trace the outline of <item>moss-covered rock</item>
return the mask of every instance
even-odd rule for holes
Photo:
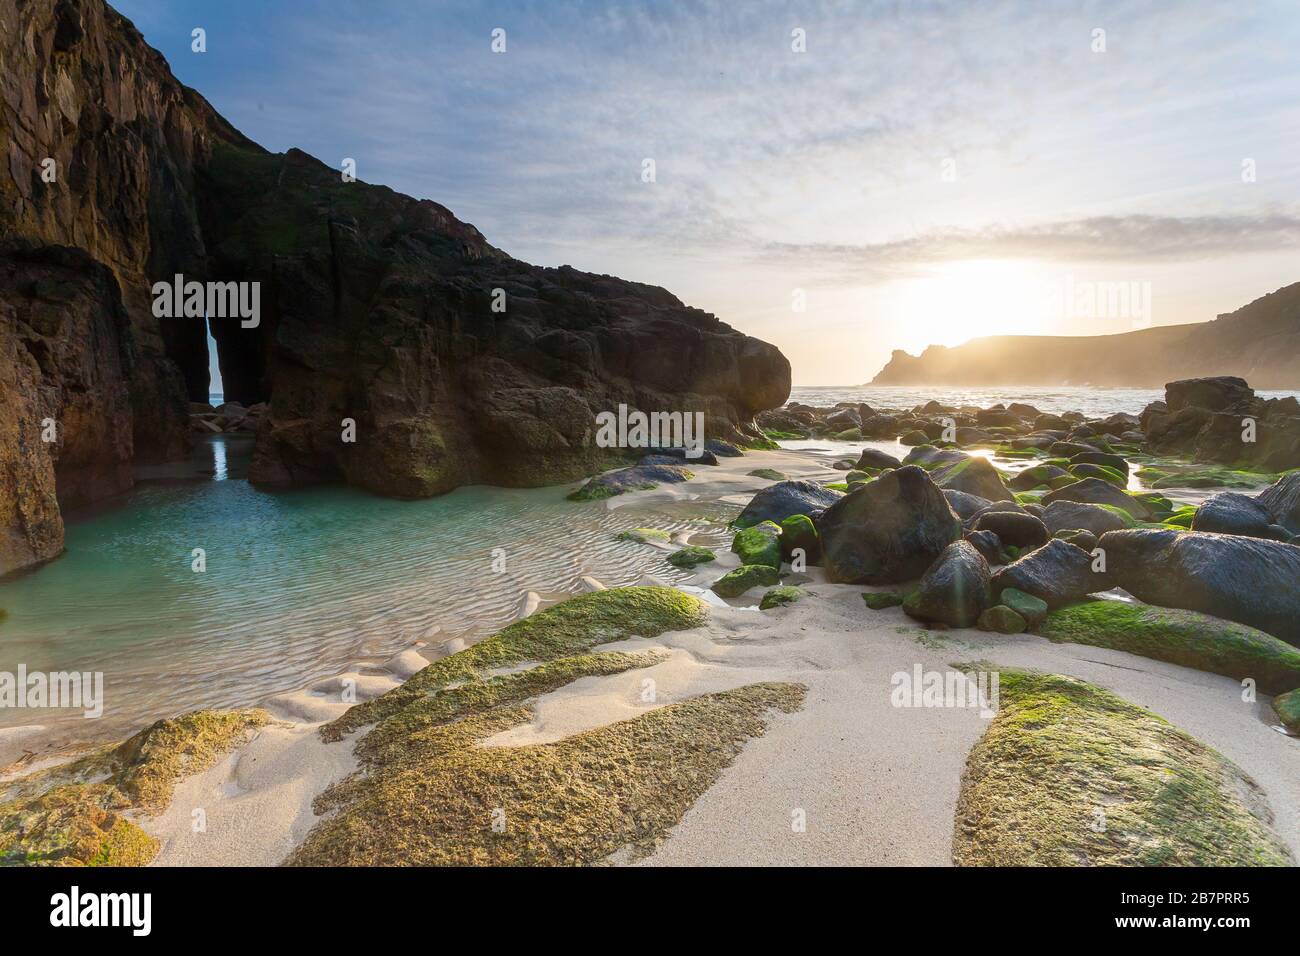
[[[1279,693],[1300,687],[1300,650],[1258,629],[1192,611],[1106,600],[1073,605],[1049,613],[1041,634],[1054,641],[1107,647],[1241,680],[1251,677],[1265,693]]]
[[[1088,463],[1078,463],[1070,466],[1069,471],[1076,479],[1095,478],[1107,481],[1121,489],[1127,488],[1127,476],[1113,468],[1103,465]]]
[[[629,541],[641,543],[660,542],[667,542],[671,540],[669,533],[658,529],[648,528],[636,528],[617,533],[616,539],[622,541]]]
[[[978,630],[1005,634],[1016,634],[1024,632],[1027,627],[1025,618],[1008,606],[1001,604],[986,608],[980,615],[977,621]]]
[[[702,546],[688,545],[668,556],[667,561],[675,567],[682,569],[690,569],[699,565],[716,561],[716,554],[710,549]]]
[[[726,598],[737,598],[755,586],[772,586],[778,584],[780,576],[778,570],[768,565],[743,565],[724,575],[712,584],[711,589],[720,596]]]
[[[756,684],[658,707],[634,718],[585,731],[552,743],[517,746],[480,746],[491,736],[521,726],[534,716],[527,701],[584,677],[598,677],[656,664],[663,655],[606,652],[558,659],[523,671],[409,698],[362,739],[355,749],[365,771],[329,788],[313,805],[318,814],[332,814],[315,828],[285,863],[289,865],[592,865],[624,850],[633,859],[651,850],[732,762],[747,740],[764,733],[770,713],[796,711],[806,690],[797,684]]]
[[[1272,704],[1275,711],[1285,727],[1293,733],[1300,734],[1300,688],[1286,693],[1278,695],[1273,698]]]
[[[760,602],[760,609],[765,610],[794,603],[806,596],[807,592],[795,586],[779,586],[768,591],[764,594]]]
[[[781,521],[780,547],[783,560],[789,561],[796,549],[801,549],[808,564],[816,564],[821,558],[821,548],[817,530],[812,519],[805,515],[793,515]]]
[[[781,564],[781,526],[771,521],[763,521],[756,525],[737,531],[733,539],[731,551],[739,556],[743,565],[767,565],[779,571]]]
[[[868,608],[875,610],[881,610],[902,605],[904,601],[904,595],[890,591],[881,592],[864,592],[862,596]]]
[[[783,473],[775,469],[769,468],[758,468],[746,473],[750,476],[775,481],[787,480],[787,476]]]
[[[930,440],[928,436],[923,431],[917,430],[910,430],[899,438],[901,444],[909,446],[919,446],[929,444]]]
[[[167,808],[179,780],[208,768],[221,756],[247,739],[248,734],[271,719],[264,710],[253,709],[228,711],[199,711],[157,722],[122,743],[102,749],[62,765],[12,780],[0,789],[0,864],[83,866],[145,866],[156,854],[160,844],[124,814],[132,813],[155,814]]]
[[[1024,621],[1029,629],[1035,629],[1042,625],[1048,614],[1048,605],[1039,598],[1013,587],[1008,587],[1001,591],[998,598],[1002,605],[1006,606],[1017,612]]]
[[[398,687],[374,699],[358,704],[321,729],[322,738],[333,741],[360,727],[374,723],[404,708],[412,699],[425,698],[452,683],[480,680],[484,673],[533,661],[548,661],[585,652],[596,645],[636,637],[653,637],[670,630],[690,630],[707,621],[707,606],[697,598],[668,587],[622,587],[580,595],[539,612],[458,653],[430,664]]]
[[[1220,754],[1153,714],[1093,685],[1069,677],[1004,670],[1000,673],[999,712],[968,758],[956,813],[954,861],[966,866],[1204,866],[1293,864],[1292,856],[1257,809],[1264,802],[1254,782]]]

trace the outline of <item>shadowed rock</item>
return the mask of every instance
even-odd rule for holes
[[[1300,471],[1284,475],[1257,496],[1257,501],[1267,509],[1273,521],[1289,530],[1293,534],[1300,534]]]
[[[1286,544],[1242,536],[1154,529],[1131,529],[1104,534],[1098,545],[1106,554],[1109,577],[1119,587],[1150,604],[1195,610],[1258,628],[1300,647],[1300,549]]]
[[[749,527],[764,521],[772,521],[779,524],[792,515],[800,514],[814,518],[843,497],[843,493],[814,482],[805,480],[790,480],[779,482],[758,492],[751,500],[734,523],[739,528]]]
[[[908,615],[923,621],[944,623],[954,627],[968,627],[974,625],[982,613],[990,604],[990,572],[986,559],[967,541],[957,541],[949,544],[922,577],[918,587],[904,602],[903,608]]]
[[[920,577],[946,546],[961,537],[961,525],[944,496],[922,468],[906,466],[857,488],[827,509],[817,522],[823,550],[822,562],[830,581],[875,584],[896,583]]]
[[[1097,505],[1081,502],[1062,500],[1051,501],[1044,509],[1042,519],[1048,531],[1054,535],[1063,530],[1084,530],[1098,536],[1109,531],[1123,529],[1128,526],[1121,517],[1110,511]]]
[[[1013,588],[1042,600],[1051,608],[1060,607],[1083,598],[1088,594],[1109,588],[1106,576],[1092,571],[1093,557],[1074,545],[1055,538],[1046,544],[1003,568],[994,575],[992,582],[993,593],[1000,594],[1007,588]]]
[[[974,522],[974,530],[979,531],[993,531],[1003,544],[1019,548],[1036,548],[1046,543],[1050,537],[1048,530],[1042,521],[1032,515],[1006,511],[988,511],[981,514]]]
[[[1113,484],[1098,478],[1086,478],[1044,495],[1041,501],[1045,508],[1057,501],[1070,501],[1113,506],[1125,511],[1137,520],[1151,520],[1153,513],[1147,505],[1117,488]]]
[[[1292,535],[1287,529],[1275,523],[1268,508],[1257,499],[1240,493],[1225,492],[1211,496],[1195,512],[1191,525],[1192,531],[1239,535],[1287,542]]]

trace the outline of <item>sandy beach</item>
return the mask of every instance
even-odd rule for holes
[[[766,734],[750,742],[643,865],[748,864],[948,865],[952,862],[953,820],[966,757],[989,723],[977,708],[892,706],[892,677],[915,669],[948,672],[954,663],[987,662],[982,669],[1028,668],[1082,678],[1153,711],[1222,753],[1257,781],[1274,815],[1274,827],[1293,853],[1300,853],[1300,748],[1279,727],[1265,696],[1245,703],[1237,681],[1109,649],[1052,643],[1032,634],[1006,636],[968,629],[924,630],[896,608],[876,612],[863,607],[862,587],[826,583],[817,567],[785,578],[809,593],[798,604],[759,612],[757,592],[727,603],[706,589],[709,583],[739,563],[734,554],[722,553],[679,587],[709,602],[712,612],[705,627],[601,645],[598,652],[662,650],[667,658],[653,666],[608,676],[582,678],[532,701],[533,719],[481,742],[484,747],[512,747],[553,742],[695,696],[765,681],[793,681],[809,688],[802,710],[773,717]],[[380,666],[362,665],[349,674],[261,702],[276,720],[209,769],[180,783],[167,812],[138,822],[163,843],[156,865],[278,865],[318,820],[310,807],[316,794],[357,769],[351,749],[362,734],[326,744],[316,731],[351,706],[340,699],[343,687],[354,686],[357,702],[378,696],[452,648],[412,648]],[[828,453],[758,452],[699,469],[696,480],[608,500],[603,507],[617,508],[647,497],[731,497],[740,505],[767,482],[746,475],[756,467],[776,468],[790,476],[826,479],[834,474]],[[521,594],[521,613],[534,613],[543,603]],[[194,832],[199,809],[206,829]]]

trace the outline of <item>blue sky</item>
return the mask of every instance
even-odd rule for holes
[[[1292,2],[1033,3],[442,3],[120,0],[115,4],[169,60],[178,78],[199,90],[243,132],[274,151],[297,146],[332,164],[353,156],[361,179],[441,202],[513,256],[651,282],[782,348],[794,364],[796,384],[852,384],[868,380],[895,349],[998,333],[1100,334],[1155,324],[1206,320],[1300,278],[1300,21]],[[1135,283],[1150,291],[1142,314],[1087,313],[1060,308],[1059,293],[1091,283]],[[207,30],[207,53],[190,52],[192,28]],[[505,29],[506,52],[490,49],[495,28]],[[641,181],[646,158],[655,160],[655,182]],[[804,31],[805,53],[793,50],[795,30]]]

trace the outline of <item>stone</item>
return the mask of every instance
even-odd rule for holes
[[[974,520],[974,531],[993,531],[1003,544],[1020,548],[1034,548],[1046,543],[1051,536],[1043,521],[1031,515],[1013,512],[988,511],[981,514]]]
[[[1028,629],[1037,629],[1044,621],[1048,615],[1049,609],[1046,602],[1032,595],[1013,587],[1009,587],[1001,590],[997,598],[1001,604],[1013,610],[1021,617]]]
[[[1259,629],[1299,647],[1300,643],[1300,548],[1274,541],[1234,535],[1158,529],[1133,529],[1107,533],[1100,538],[1099,547],[1105,552],[1109,576],[1115,584],[1146,603],[1198,611]]]
[[[767,565],[746,566],[742,565],[724,575],[711,585],[711,590],[723,598],[737,598],[752,588],[760,586],[772,586],[779,583],[779,571]]]
[[[815,517],[844,497],[842,492],[827,488],[813,481],[799,480],[790,480],[776,483],[758,492],[744,509],[734,523],[738,527],[748,527],[766,520],[780,523],[792,515],[799,514]]]
[[[829,581],[847,583],[888,584],[911,580],[921,576],[942,551],[961,536],[961,525],[940,490],[921,467],[906,466],[859,487],[830,506],[816,522],[822,545],[822,561]]]
[[[990,603],[990,569],[984,557],[967,541],[957,541],[948,545],[922,577],[918,587],[904,602],[903,608],[908,615],[923,621],[943,623],[953,627],[973,626]]]
[[[1000,595],[1006,588],[1013,588],[1038,598],[1053,609],[1082,599],[1091,593],[1108,589],[1107,575],[1092,572],[1093,558],[1088,552],[1059,539],[1053,539],[1046,544],[1000,569],[994,574],[991,585],[993,593]]]
[[[765,521],[754,526],[738,530],[734,535],[731,551],[740,557],[742,565],[766,565],[779,570],[781,565],[781,549],[780,545],[781,527],[773,522]]]
[[[1108,482],[1097,478],[1086,478],[1050,492],[1043,496],[1041,502],[1046,509],[1055,501],[1069,501],[1111,506],[1127,512],[1133,519],[1141,521],[1151,521],[1154,513],[1147,505]]]
[[[1024,618],[1013,609],[1005,605],[995,605],[980,613],[977,623],[978,629],[982,631],[1006,634],[1016,634],[1024,632],[1027,626]]]
[[[1067,500],[1054,500],[1046,505],[1043,511],[1042,520],[1048,531],[1055,536],[1059,531],[1079,529],[1088,531],[1097,536],[1113,530],[1120,530],[1128,526],[1124,519],[1112,511],[1094,504]]]

